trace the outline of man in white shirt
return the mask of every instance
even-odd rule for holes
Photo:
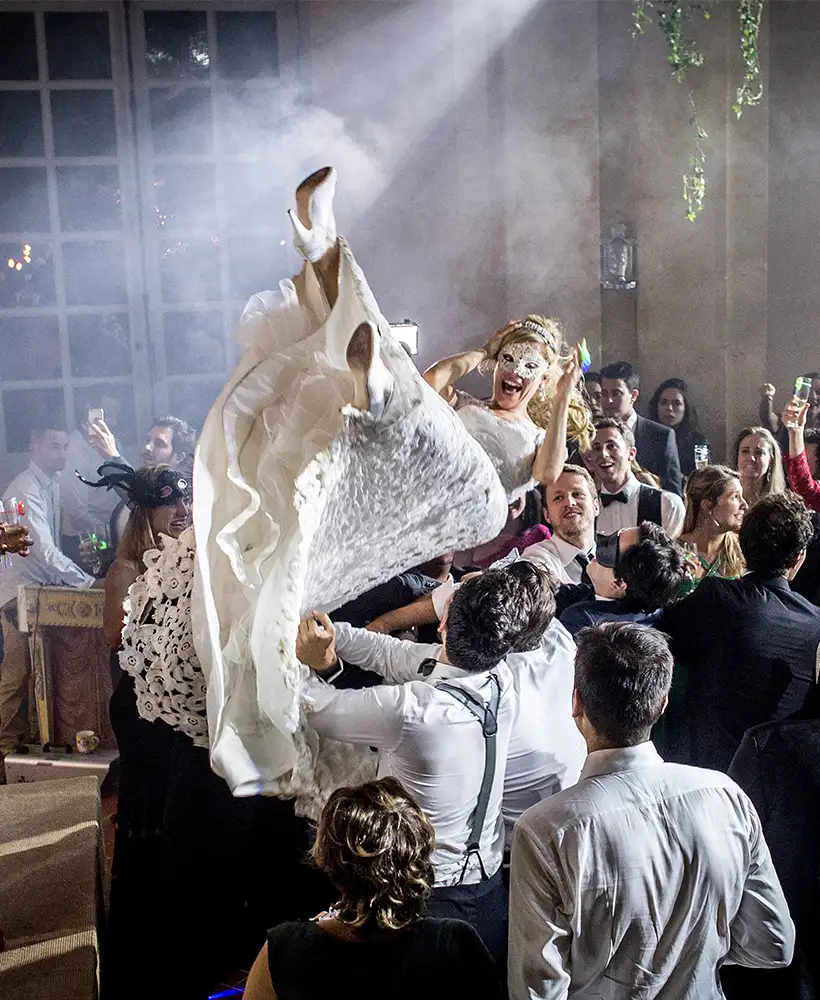
[[[556,482],[545,489],[546,517],[552,531],[552,537],[527,547],[522,554],[523,559],[546,567],[562,583],[580,584],[589,582],[586,570],[595,553],[595,520],[599,513],[599,502],[594,481],[586,469],[573,465],[565,465]]]
[[[673,540],[681,534],[686,511],[681,498],[675,494],[639,483],[631,471],[631,464],[636,454],[633,434],[625,424],[613,418],[605,418],[595,422],[596,432],[589,457],[589,465],[601,488],[599,495],[601,508],[597,524],[598,535],[611,535],[624,528],[635,527],[644,521],[650,521],[660,525]]]
[[[19,631],[17,616],[17,585],[51,585],[84,588],[91,587],[96,580],[60,551],[60,472],[65,468],[68,437],[64,430],[51,427],[40,427],[31,432],[31,460],[27,468],[10,483],[4,492],[6,498],[14,497],[25,505],[24,523],[28,529],[33,543],[27,559],[15,559],[11,567],[0,569],[0,610],[4,639],[4,652],[0,673],[0,757],[15,750],[18,745],[27,740],[29,728],[29,687],[31,668],[27,636]]]
[[[516,825],[512,851],[508,980],[511,1000],[578,1000],[669,997],[678,1000],[710,1000],[722,997],[717,971],[725,962],[766,969],[789,965],[794,947],[794,928],[754,807],[744,792],[723,773],[663,762],[650,740],[651,729],[666,707],[674,662],[663,634],[637,624],[604,623],[579,634],[575,670],[574,715],[590,751],[579,782],[527,811]]]
[[[524,635],[545,626],[543,606],[534,607],[532,592],[520,575],[492,569],[470,580],[456,591],[441,627],[443,643],[437,657],[417,666],[414,681],[356,690],[339,690],[317,683],[309,723],[322,737],[379,749],[379,773],[397,776],[426,812],[437,832],[434,856],[435,884],[429,908],[432,916],[457,916],[474,924],[493,955],[503,962],[506,945],[506,895],[501,870],[505,841],[502,801],[507,754],[516,707],[512,671],[505,661]],[[338,673],[334,628],[327,618],[301,622],[296,655],[318,673],[333,676]],[[394,656],[382,664],[387,680],[406,680],[406,662]],[[476,705],[483,724],[464,700]],[[338,635],[348,632],[339,624]]]
[[[532,563],[518,562],[505,568],[504,572],[519,576],[524,584],[533,591],[533,603],[541,602],[544,610],[537,615],[538,626],[547,625],[539,634],[527,634],[520,640],[516,651],[507,655],[505,661],[512,672],[516,701],[505,772],[502,806],[509,844],[515,822],[526,809],[540,800],[577,781],[586,755],[586,747],[572,719],[571,702],[574,669],[575,645],[565,627],[553,617],[555,604],[548,579],[533,571]],[[443,646],[402,640],[342,623],[335,623],[335,647],[337,656],[346,666],[352,664],[380,675],[393,685],[423,678],[430,684],[443,676],[451,676],[453,668],[442,662]]]

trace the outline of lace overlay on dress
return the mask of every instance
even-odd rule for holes
[[[193,530],[189,529],[177,540],[163,537],[164,549],[145,552],[144,559],[147,569],[130,587],[125,603],[126,621],[119,655],[121,668],[134,678],[139,715],[148,721],[161,720],[176,730],[187,734],[197,746],[208,747],[205,680],[194,649],[190,618],[193,575]]]

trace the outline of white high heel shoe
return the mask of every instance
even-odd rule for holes
[[[354,393],[353,406],[362,411],[368,411],[377,421],[383,414],[393,389],[393,378],[379,355],[379,333],[370,322],[362,322],[355,331],[347,346],[347,362],[354,379]]]
[[[317,263],[336,244],[337,234],[335,218],[333,212],[333,202],[338,174],[333,167],[325,167],[315,172],[303,181],[296,190],[296,212],[289,209],[288,213],[294,230],[294,245],[301,256],[313,263]]]

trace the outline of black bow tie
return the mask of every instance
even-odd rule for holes
[[[600,499],[602,504],[605,509],[613,503],[617,502],[625,504],[628,502],[629,498],[625,491],[621,491],[614,494],[601,494]]]

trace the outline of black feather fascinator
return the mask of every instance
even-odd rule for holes
[[[159,472],[154,482],[150,484],[140,477],[132,467],[106,464],[97,469],[102,478],[96,482],[91,482],[85,479],[75,470],[77,477],[86,485],[95,488],[103,488],[115,491],[131,509],[135,507],[152,508],[174,505],[178,500],[187,498],[189,494],[189,483],[174,469],[165,469]]]

